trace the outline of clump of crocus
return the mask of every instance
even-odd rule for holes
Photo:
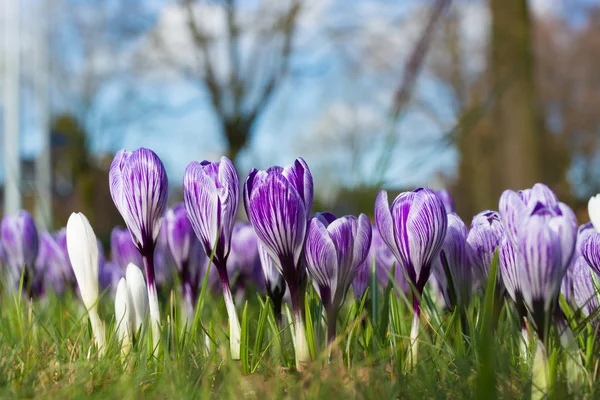
[[[216,268],[219,276],[229,319],[230,347],[232,359],[240,360],[241,329],[234,301],[232,296],[227,269],[227,262],[231,246],[231,237],[239,202],[239,179],[233,163],[227,157],[222,157],[219,163],[206,161],[190,163],[186,169],[183,182],[184,200],[188,216],[194,231],[203,246],[208,257],[212,256],[212,261]]]
[[[18,214],[13,216],[9,215],[4,216],[0,225],[0,236],[4,244],[4,249],[6,252],[6,261],[9,267],[9,272],[7,277],[8,283],[8,287],[12,289],[19,281],[23,273],[23,287],[25,292],[30,298],[33,294],[32,290],[33,286],[35,264],[38,253],[39,243],[38,232],[34,221],[31,215],[26,211],[22,210]]]
[[[520,313],[525,319],[524,308],[531,317],[538,339],[537,349],[533,360],[533,375],[535,396],[546,393],[548,372],[547,343],[548,332],[557,304],[561,283],[568,269],[575,246],[577,231],[577,222],[574,213],[568,206],[559,202],[554,193],[544,184],[536,184],[533,188],[517,192],[505,191],[501,197],[499,207],[506,235],[500,249],[500,261],[502,278],[508,293],[517,304],[522,303]]]
[[[500,252],[502,278],[509,293],[518,304],[522,300],[532,317],[539,337],[543,341],[549,325],[549,317],[555,309],[562,280],[566,273],[574,251],[577,232],[576,218],[572,210],[563,203],[560,203],[552,191],[544,185],[536,184],[532,189],[519,192],[505,191],[500,200],[500,210],[507,238]]]
[[[446,210],[443,203],[434,192],[426,188],[420,188],[410,192],[404,192],[397,196],[390,207],[388,200],[387,192],[381,191],[377,198],[375,206],[375,218],[377,226],[382,238],[398,261],[398,267],[402,270],[413,289],[413,306],[414,316],[411,330],[409,360],[411,365],[415,365],[418,351],[417,340],[421,310],[420,303],[420,298],[431,273],[433,259],[439,254],[446,234],[448,221]]]
[[[447,215],[448,223],[446,235],[442,246],[442,250],[438,256],[434,258],[432,271],[435,278],[441,289],[446,304],[450,309],[456,306],[463,310],[467,306],[471,296],[472,278],[471,249],[467,242],[467,238],[468,232],[465,224],[456,214],[451,213]],[[452,285],[448,283],[448,275],[449,275]]]
[[[111,260],[121,267],[123,271],[125,270],[130,263],[140,266],[143,265],[143,260],[141,255],[133,241],[128,229],[118,226],[112,229],[110,240]]]
[[[124,354],[128,353],[131,343],[140,333],[145,320],[148,307],[148,301],[146,285],[142,271],[135,264],[131,263],[126,267],[126,277],[120,279],[117,288],[115,298],[115,316],[116,320],[118,337],[121,342],[121,348]]]
[[[68,254],[77,282],[82,300],[88,312],[95,341],[100,353],[104,352],[105,334],[104,325],[98,314],[98,302],[99,298],[98,279],[99,275],[98,266],[99,259],[98,242],[93,230],[87,218],[81,213],[73,213],[69,218],[66,229]]]
[[[345,299],[346,294],[360,267],[364,262],[370,248],[372,236],[371,224],[366,215],[362,214],[357,218],[353,216],[346,216],[338,218],[329,213],[317,213],[310,221],[305,244],[306,267],[315,288],[323,304],[327,317],[328,324],[327,337],[329,346],[334,342],[336,334],[336,325],[338,313]]]
[[[207,257],[203,247],[194,232],[186,211],[184,203],[180,203],[169,209],[166,215],[163,228],[166,233],[168,246],[173,257],[180,283],[182,296],[186,309],[187,315],[191,322],[194,315],[195,307],[199,293],[199,289],[207,266]]]
[[[132,152],[121,150],[116,154],[110,168],[109,178],[111,195],[116,206],[123,218],[128,228],[133,242],[142,256],[146,274],[150,314],[154,347],[157,348],[160,338],[160,312],[156,287],[155,276],[154,253],[162,221],[167,207],[168,191],[168,178],[162,162],[154,152],[145,148],[141,148]]]
[[[251,170],[244,186],[244,200],[247,215],[264,249],[268,252],[276,267],[283,276],[288,286],[292,303],[294,317],[296,366],[311,360],[306,337],[304,323],[304,293],[306,277],[305,267],[301,259],[307,227],[313,200],[313,181],[309,168],[303,159],[298,158],[293,164],[285,167],[272,167],[265,171]]]

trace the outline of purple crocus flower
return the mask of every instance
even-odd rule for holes
[[[600,275],[600,233],[594,232],[586,238],[582,248],[582,254],[588,264],[597,275]]]
[[[261,266],[258,247],[258,239],[251,224],[247,222],[237,221],[234,226],[231,242],[231,249],[227,267],[229,276],[234,284],[235,290],[243,294],[247,286],[253,285],[256,289],[263,291],[265,287],[265,282]]]
[[[73,281],[74,277],[73,271],[67,251],[65,246],[59,245],[59,240],[63,240],[66,236],[63,229],[62,233],[52,234],[45,232],[40,236],[40,241],[39,252],[36,264],[36,272],[41,272],[39,273],[42,283],[50,285],[57,294],[62,294],[66,287],[70,286]]]
[[[3,244],[1,240],[0,241],[0,267],[7,265],[7,255]]]
[[[353,289],[355,297],[359,298],[363,296],[371,278],[371,271],[374,261],[375,265],[375,271],[378,283],[381,288],[385,290],[388,286],[393,268],[394,268],[394,288],[398,293],[398,289],[406,295],[410,294],[410,286],[402,269],[398,267],[396,259],[382,238],[377,227],[372,225],[372,240],[370,250],[353,283]]]
[[[574,251],[577,231],[576,217],[571,209],[559,201],[551,190],[543,184],[536,184],[532,189],[519,192],[505,191],[500,200],[501,215],[507,238],[500,253],[502,278],[509,294],[518,303],[522,300],[525,306],[533,317],[540,340],[544,340],[548,317],[555,308],[561,283],[566,273]],[[514,251],[514,264],[502,253],[509,254]]]
[[[575,248],[569,267],[561,284],[561,292],[565,299],[574,309],[578,306],[574,298],[574,275],[575,264],[579,257],[582,256],[582,251],[584,243],[592,234],[596,232],[591,222],[589,222],[579,226],[577,236]]]
[[[120,266],[124,272],[130,262],[140,267],[144,265],[142,257],[132,239],[128,229],[118,226],[112,229],[110,240],[111,249],[111,260],[119,266]]]
[[[454,202],[450,193],[447,189],[442,189],[440,190],[435,190],[434,192],[442,202],[444,205],[445,209],[447,213],[455,213],[456,211],[455,207]]]
[[[588,264],[583,256],[579,256],[573,263],[573,291],[574,302],[576,305],[586,317],[593,313],[599,306],[597,295],[592,277],[592,272]]]
[[[432,261],[440,252],[447,230],[447,214],[443,203],[434,192],[426,188],[419,188],[411,192],[404,192],[397,196],[390,207],[388,200],[387,192],[381,191],[377,198],[375,205],[375,220],[382,238],[398,261],[398,265],[417,292],[413,294],[413,303],[414,315],[411,336],[410,360],[413,365],[416,361],[417,351],[416,338],[419,330],[420,310],[419,298],[431,273]]]
[[[337,315],[345,299],[346,294],[360,267],[364,262],[370,248],[372,236],[371,224],[367,216],[362,214],[357,218],[353,216],[346,216],[335,219],[317,213],[310,221],[305,244],[306,267],[315,288],[324,306],[328,321],[328,343],[332,344],[335,339]]]
[[[186,211],[184,203],[180,203],[168,210],[164,222],[163,228],[166,233],[168,247],[172,256],[178,274],[181,287],[182,296],[186,305],[187,314],[190,319],[193,318],[200,287],[208,262],[206,254],[202,245],[196,236],[194,232]]]
[[[471,250],[471,259],[474,272],[475,285],[480,288],[485,286],[492,264],[495,253],[504,236],[504,230],[501,221],[500,214],[495,211],[487,210],[481,212],[474,217],[471,224],[471,228],[467,237],[467,242]],[[500,284],[496,288],[501,292],[504,290]],[[500,275],[497,282],[501,283]]]
[[[434,259],[433,266],[433,274],[439,286],[440,287],[447,306],[452,307],[456,305],[462,306],[466,306],[470,298],[472,279],[471,249],[467,242],[467,238],[468,232],[465,224],[455,213],[447,214],[448,220],[447,230],[440,254]],[[447,277],[447,271],[452,279],[452,291],[449,285]],[[454,291],[454,296],[450,295]],[[444,266],[445,261],[448,263]]]
[[[239,202],[239,179],[233,163],[227,157],[222,157],[219,163],[206,161],[190,163],[185,172],[183,186],[185,207],[194,232],[202,244],[207,255],[211,257],[219,275],[230,323],[230,349],[234,360],[239,359],[240,339],[240,328],[234,301],[232,296],[227,269],[227,261],[230,251],[232,233]]]
[[[274,264],[273,260],[260,241],[257,245],[261,264],[261,270],[264,278],[265,288],[268,296],[271,300],[273,304],[273,308],[275,316],[281,327],[282,317],[281,311],[283,298],[286,291],[286,283],[282,275]]]
[[[244,186],[244,201],[247,215],[264,249],[268,252],[276,267],[287,282],[294,312],[296,335],[296,365],[310,360],[305,334],[303,317],[304,299],[305,267],[301,259],[307,227],[313,200],[313,181],[309,168],[303,159],[298,158],[293,164],[285,167],[272,167],[265,171],[251,170]]]
[[[160,314],[155,280],[154,253],[163,217],[167,207],[168,193],[168,178],[162,162],[154,152],[145,148],[141,148],[132,152],[121,150],[117,153],[111,165],[109,174],[110,192],[116,207],[122,216],[131,235],[132,240],[142,256],[146,274],[150,316],[152,323],[152,330],[154,345],[156,349],[160,338]]]
[[[38,254],[39,241],[37,228],[31,215],[26,210],[21,210],[16,216],[4,215],[0,225],[0,236],[4,244],[10,273],[9,274],[10,280],[17,283],[20,279],[21,273],[25,267],[23,285],[27,290],[29,295],[32,295],[31,291],[34,277],[30,275],[34,273],[36,259]]]

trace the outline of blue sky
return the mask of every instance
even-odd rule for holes
[[[292,76],[286,80],[257,124],[250,148],[239,159],[239,169],[245,171],[252,167],[265,168],[270,165],[288,163],[298,156],[304,157],[310,165],[322,166],[323,174],[319,176],[319,167],[315,172],[317,184],[327,187],[341,183],[354,185],[357,181],[344,166],[343,142],[339,147],[333,146],[329,155],[330,159],[342,158],[342,164],[336,165],[323,159],[323,152],[313,150],[324,143],[315,132],[317,123],[332,104],[370,109],[372,113],[384,119],[391,92],[401,77],[401,67],[405,61],[405,55],[412,46],[415,30],[400,28],[390,34],[397,35],[393,39],[398,46],[397,79],[383,79],[374,72],[363,73],[358,81],[353,81],[347,63],[340,58],[336,49],[325,40],[320,40],[319,35],[324,35],[319,21],[331,21],[342,15],[342,19],[334,23],[344,23],[343,14],[338,13],[341,2],[332,0],[330,7],[320,11],[322,20],[313,21],[312,31],[314,44],[296,54],[292,66]],[[97,152],[113,152],[122,147],[132,149],[143,146],[153,149],[163,159],[172,183],[180,182],[186,165],[192,160],[217,159],[224,149],[224,142],[218,131],[214,116],[205,95],[186,81],[175,79],[159,87],[144,82],[136,87],[149,97],[158,97],[170,108],[175,109],[182,104],[193,104],[183,112],[153,113],[109,131],[94,118],[87,121],[92,137],[93,148]],[[440,173],[451,176],[456,167],[457,157],[455,149],[433,147],[445,129],[420,112],[413,110],[406,114],[397,126],[399,144],[386,177],[387,186],[440,185],[437,178]],[[399,5],[381,0],[377,1],[355,0],[354,6],[374,21],[391,20],[406,20],[422,3],[416,0],[406,0]],[[449,107],[450,99],[442,87],[425,70],[417,84],[416,95],[435,107],[445,126],[451,127],[454,119]],[[22,91],[22,155],[33,158],[39,149],[39,131],[32,105],[36,99],[25,87]],[[123,89],[122,83],[117,78],[104,88],[96,100],[96,115],[109,115],[121,104],[116,100]],[[367,148],[358,170],[368,177],[370,169],[379,156],[380,149]],[[563,2],[548,0],[533,0],[537,12],[554,12]],[[152,5],[158,13],[163,11],[158,1]],[[75,50],[77,40],[72,41]]]

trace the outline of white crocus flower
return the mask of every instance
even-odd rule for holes
[[[94,337],[100,353],[104,352],[105,334],[104,325],[99,316],[97,308],[98,298],[98,261],[99,257],[98,242],[93,230],[87,218],[81,213],[73,213],[68,220],[66,230],[67,247],[70,260],[78,285],[83,302],[88,312]]]
[[[588,203],[588,211],[590,220],[594,228],[598,232],[600,232],[600,194],[591,197]]]

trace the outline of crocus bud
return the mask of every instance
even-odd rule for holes
[[[207,257],[213,255],[212,260],[218,271],[228,314],[230,330],[230,348],[233,360],[238,360],[240,356],[240,337],[241,331],[238,317],[231,291],[227,268],[227,260],[229,255],[231,243],[231,237],[239,202],[239,179],[233,163],[227,157],[222,157],[220,161],[212,163],[208,161],[190,163],[185,171],[183,187],[185,205],[190,222],[196,235],[204,247]]]
[[[565,299],[574,309],[578,306],[574,298],[574,270],[576,261],[582,256],[582,250],[585,242],[592,234],[596,232],[591,222],[589,222],[579,226],[577,234],[575,249],[569,267],[561,285],[561,293]]]
[[[295,326],[295,351],[297,365],[310,360],[310,356],[306,339],[303,320],[305,268],[300,260],[313,200],[313,181],[309,168],[303,159],[299,158],[291,165],[284,167],[272,167],[265,171],[251,170],[244,186],[244,201],[246,212],[259,240],[288,284],[294,312]]]
[[[247,222],[239,221],[235,223],[231,241],[231,250],[227,266],[229,276],[234,285],[236,293],[242,294],[248,286],[254,286],[258,291],[263,291],[265,286],[258,248],[258,239],[251,224]]]
[[[73,213],[69,218],[66,229],[67,239],[67,246],[69,257],[78,285],[81,297],[88,312],[93,332],[99,351],[103,352],[105,339],[104,326],[98,314],[97,307],[98,299],[98,263],[99,257],[98,242],[93,230],[86,217],[81,213]]]
[[[398,195],[390,207],[388,200],[387,192],[381,191],[376,200],[375,209],[375,220],[382,238],[396,258],[398,262],[397,268],[401,268],[408,279],[418,292],[413,295],[414,318],[411,333],[410,364],[414,366],[416,362],[417,352],[416,338],[419,330],[420,310],[419,298],[431,273],[432,260],[439,254],[445,237],[447,228],[447,215],[444,205],[434,192],[426,188],[419,188],[411,192],[405,192]]]
[[[452,307],[456,305],[463,306],[467,306],[470,296],[472,280],[471,249],[467,242],[467,237],[468,233],[465,223],[455,214],[452,213],[447,215],[448,221],[447,231],[440,254],[434,259],[433,273],[442,291],[447,306]],[[452,280],[452,291],[447,280],[447,273],[449,273]],[[453,291],[455,297],[450,295]]]
[[[132,319],[133,305],[129,293],[126,280],[125,278],[121,278],[118,283],[115,298],[115,319],[117,327],[117,332],[118,338],[121,343],[121,348],[124,354],[128,353],[132,339],[131,337],[133,324]]]
[[[596,195],[597,196],[593,196],[589,199],[588,206],[588,212],[590,220],[596,232],[600,232],[600,194]]]
[[[586,239],[583,245],[582,250],[582,254],[585,259],[587,263],[597,275],[600,275],[600,233],[593,233]]]
[[[580,256],[573,262],[573,274],[574,302],[586,317],[593,313],[599,307],[598,298],[592,276],[592,272],[584,257]]]
[[[131,263],[138,265],[143,265],[143,261],[140,253],[133,242],[128,229],[118,226],[112,229],[110,241],[112,262],[113,261],[124,270]]]
[[[456,211],[455,207],[454,202],[450,193],[447,189],[442,189],[440,190],[435,190],[434,192],[442,202],[444,205],[445,209],[447,213],[455,213]]]
[[[22,210],[16,216],[5,215],[0,225],[0,235],[3,242],[9,268],[9,280],[15,283],[19,282],[22,271],[25,267],[23,287],[30,291],[33,281],[33,273],[38,252],[39,242],[37,228],[31,215],[26,211]]]
[[[536,184],[532,189],[519,192],[505,191],[500,200],[500,210],[506,234],[513,247],[515,255],[516,267],[513,274],[504,275],[505,270],[501,269],[507,290],[511,296],[521,295],[524,303],[534,320],[539,339],[544,341],[547,318],[556,305],[561,283],[566,273],[574,251],[577,232],[577,223],[573,211],[567,206],[559,201],[551,190],[546,185]],[[514,301],[519,302],[518,297],[513,297]]]
[[[366,215],[361,214],[358,219],[353,216],[346,216],[333,220],[329,220],[320,214],[316,214],[310,221],[305,245],[306,267],[326,311],[328,320],[328,341],[330,345],[335,338],[337,314],[345,299],[346,294],[360,267],[367,256],[372,238],[372,230],[370,222]]]
[[[273,303],[275,317],[281,325],[281,311],[282,301],[286,291],[286,283],[282,275],[276,267],[275,268],[274,262],[268,252],[264,248],[262,244],[258,242],[258,248],[261,265],[261,269],[263,274],[267,294]]]
[[[110,168],[109,177],[111,195],[116,206],[123,218],[131,235],[133,241],[142,256],[148,283],[148,292],[150,315],[152,322],[152,332],[155,349],[160,341],[160,315],[155,278],[154,253],[162,222],[167,207],[168,193],[168,178],[162,162],[154,152],[145,148],[141,148],[132,152],[121,150],[116,154]]]
[[[207,263],[207,257],[203,247],[194,232],[187,214],[184,204],[180,203],[167,211],[163,228],[166,234],[167,243],[174,260],[179,278],[183,298],[186,308],[188,318],[193,318],[194,310],[199,292],[200,285],[204,276]]]
[[[496,250],[500,244],[504,235],[504,230],[501,221],[500,215],[497,211],[486,210],[476,215],[472,220],[471,227],[467,237],[467,242],[470,248],[471,254],[471,258],[475,280],[474,284],[478,287],[485,287],[493,261]],[[497,281],[501,282],[499,273]]]
[[[45,271],[44,276],[44,280],[51,284],[56,293],[62,294],[69,283],[73,274],[73,270],[69,259],[68,252],[58,242],[56,236],[44,231],[40,238],[40,248],[37,263],[45,264],[41,267]]]

